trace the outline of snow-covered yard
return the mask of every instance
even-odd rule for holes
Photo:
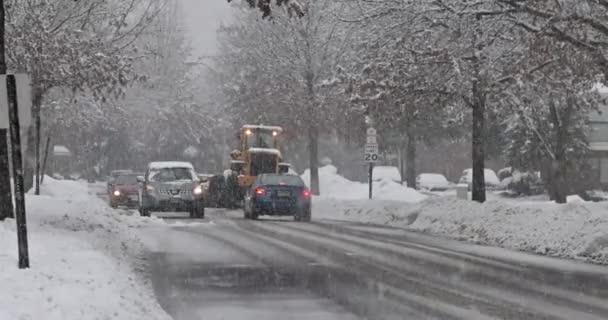
[[[156,220],[123,215],[119,215],[94,194],[85,182],[59,181],[46,177],[41,196],[26,195],[26,199],[30,252],[30,269],[22,270],[17,269],[17,249],[15,229],[15,220],[9,219],[0,224],[0,319],[170,319],[156,301],[151,285],[134,271],[142,266],[143,246],[135,230],[148,224],[161,223]]]
[[[483,204],[458,199],[451,193],[446,193],[442,196],[424,196],[416,191],[397,184],[378,186],[379,190],[373,200],[366,199],[367,193],[360,191],[367,185],[349,181],[338,175],[334,169],[321,168],[320,173],[322,195],[313,199],[313,218],[347,220],[369,223],[390,225],[478,243],[555,256],[565,257],[600,263],[608,264],[608,202],[598,203],[584,202],[577,197],[571,197],[568,204],[561,205],[540,199],[504,199],[494,195],[489,196],[490,200]]]

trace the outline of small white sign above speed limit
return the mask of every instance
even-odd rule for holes
[[[364,160],[367,162],[372,162],[374,163],[378,161],[379,157],[379,148],[377,143],[368,143],[365,145],[364,154]]]

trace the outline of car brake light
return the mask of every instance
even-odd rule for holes
[[[302,193],[302,196],[305,198],[310,198],[312,194],[311,194],[310,190],[306,189],[304,189]]]
[[[258,195],[262,196],[266,195],[266,189],[259,187],[261,188],[256,188],[255,190],[255,194]]]

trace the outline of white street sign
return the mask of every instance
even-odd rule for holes
[[[367,143],[365,146],[364,159],[366,162],[370,162],[374,163],[378,161],[379,159],[379,148],[377,143]]]
[[[366,143],[369,144],[377,144],[377,140],[376,136],[367,136],[366,139]]]
[[[376,129],[375,129],[371,127],[369,128],[368,128],[366,132],[367,132],[367,136],[376,136],[377,134],[377,133]]]
[[[29,126],[31,123],[31,110],[32,106],[31,87],[30,77],[26,74],[15,74],[17,90],[17,94],[19,113],[20,126],[23,128]],[[8,129],[9,124],[8,109],[8,99],[6,83],[6,75],[0,75],[0,129]]]

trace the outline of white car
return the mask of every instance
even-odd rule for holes
[[[448,189],[450,184],[446,177],[441,174],[431,173],[422,173],[417,176],[416,181],[416,189],[425,189],[431,191],[444,191]]]
[[[374,166],[372,176],[374,181],[392,181],[396,183],[401,184],[401,175],[398,168],[394,166]]]
[[[491,188],[495,188],[500,185],[500,181],[497,176],[495,172],[491,169],[486,168],[484,171],[485,183],[487,187]],[[472,169],[470,168],[464,170],[458,184],[467,184],[471,189],[473,177]]]

